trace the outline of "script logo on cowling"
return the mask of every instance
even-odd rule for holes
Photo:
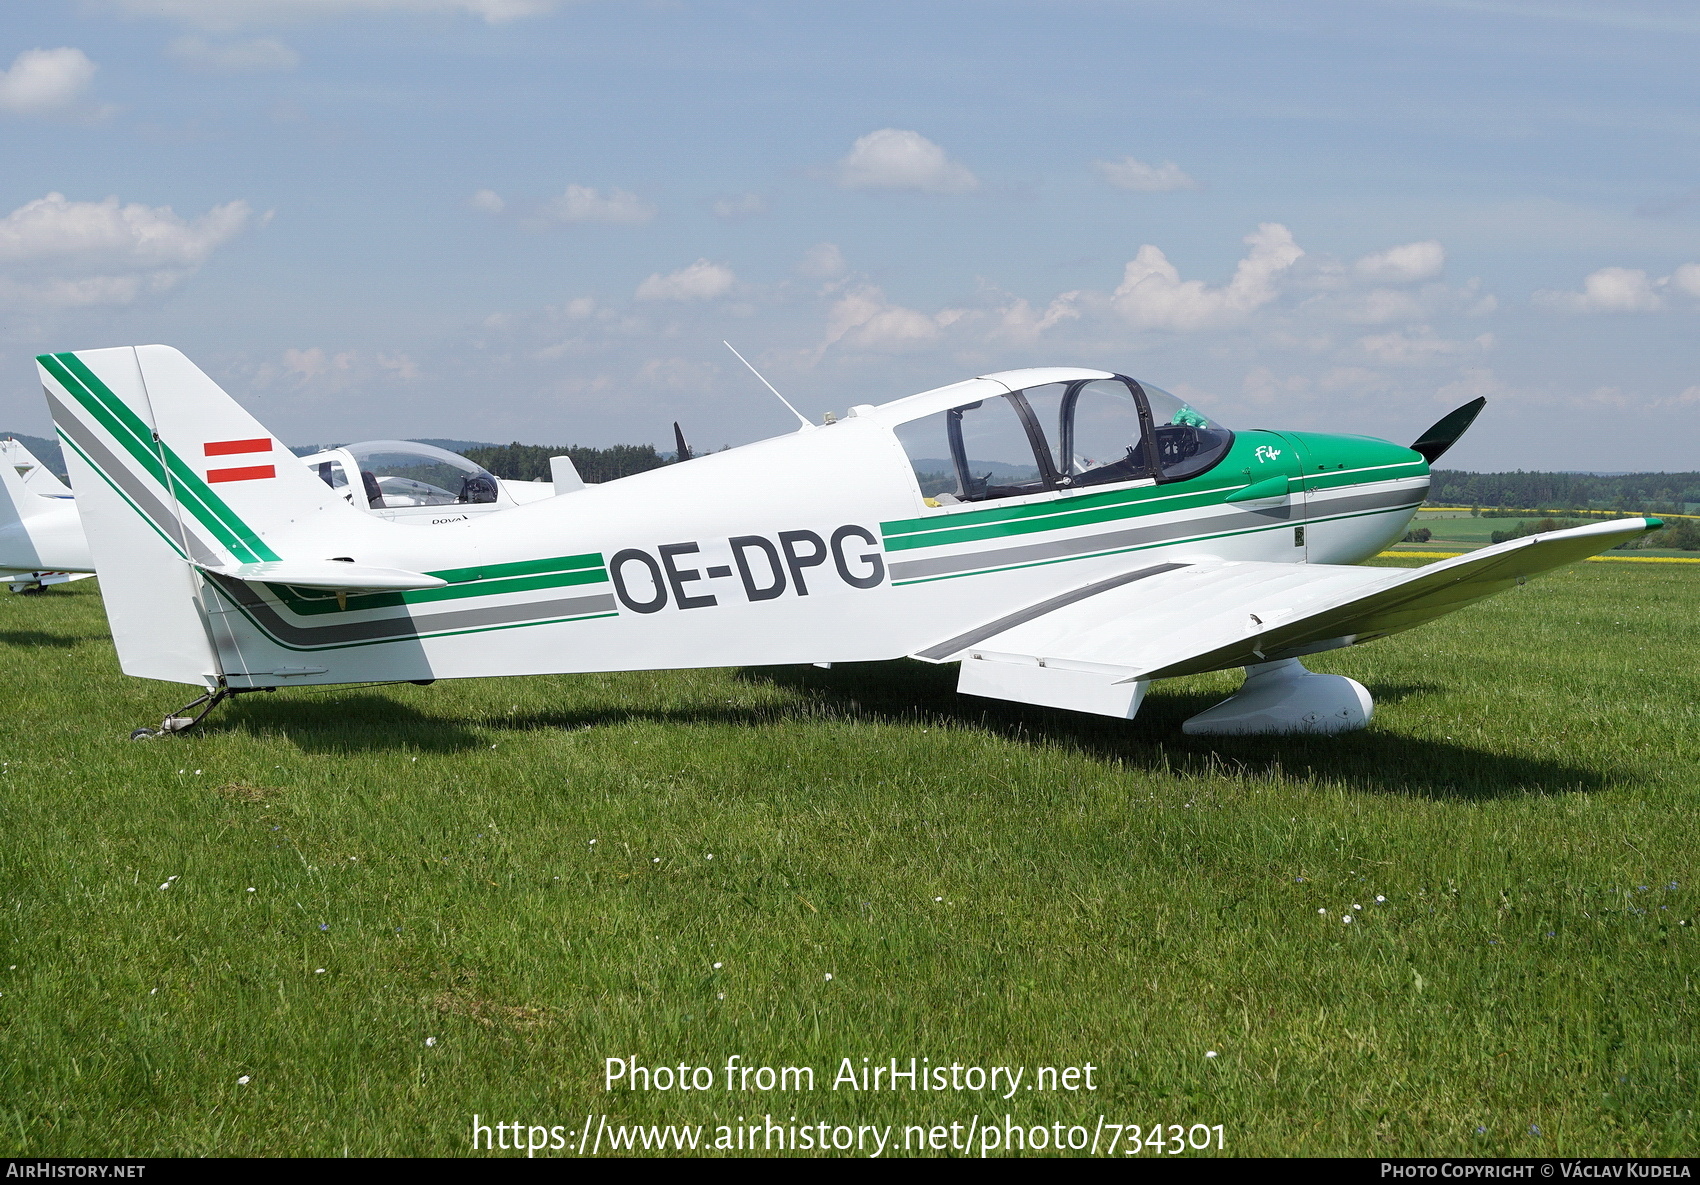
[[[1255,455],[1260,463],[1265,463],[1273,461],[1280,457],[1282,450],[1266,445],[1259,445],[1255,451]]]

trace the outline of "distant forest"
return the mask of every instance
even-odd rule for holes
[[[61,477],[65,476],[66,470],[58,441],[20,433],[0,433],[0,437],[14,439],[20,443],[46,467]]]
[[[1474,473],[1462,471],[1434,470],[1428,501],[1431,505],[1550,510],[1584,509],[1684,513],[1700,510],[1700,472],[1599,475],[1557,472],[1528,472]]]
[[[570,457],[581,478],[588,483],[603,483],[670,464],[670,458],[661,456],[652,445],[615,445],[605,449],[574,445],[551,447],[514,443],[507,445],[480,446],[463,450],[465,456],[486,468],[497,477],[509,480],[551,481],[549,458],[562,455]]]

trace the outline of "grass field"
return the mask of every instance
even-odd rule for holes
[[[1363,680],[1379,705],[1370,730],[1337,739],[1188,740],[1178,724],[1237,685],[1230,674],[1161,683],[1131,724],[955,696],[952,671],[906,663],[497,680],[245,697],[190,736],[133,744],[126,737],[189,695],[118,674],[93,580],[0,602],[9,709],[1,725],[0,863],[5,921],[0,969],[0,1139],[8,1155],[466,1154],[473,1118],[581,1129],[588,1114],[619,1122],[710,1125],[769,1113],[804,1123],[945,1125],[1012,1113],[1023,1124],[1222,1124],[1226,1154],[1693,1155],[1697,1142],[1696,841],[1700,570],[1682,565],[1580,564],[1413,633],[1310,662]],[[858,1093],[830,1088],[843,1057],[1097,1069],[1093,1093]],[[604,1058],[721,1067],[733,1053],[750,1065],[815,1067],[813,1093],[605,1092]]]

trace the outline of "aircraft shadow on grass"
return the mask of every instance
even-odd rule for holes
[[[240,697],[222,718],[216,715],[201,727],[205,732],[245,731],[258,735],[281,735],[305,752],[342,755],[393,750],[450,753],[484,746],[488,742],[451,717],[426,712],[381,694],[362,693],[304,697],[259,694]]]
[[[33,630],[14,630],[12,631],[0,631],[0,645],[24,648],[42,648],[71,649],[87,641],[105,640],[95,636],[82,636]]]
[[[1225,699],[1226,692],[1157,691],[1146,699],[1135,721],[1127,721],[960,695],[955,692],[956,668],[903,662],[847,664],[830,669],[807,667],[750,668],[740,672],[740,678],[792,689],[847,713],[889,722],[923,719],[981,730],[1013,740],[1060,744],[1133,767],[1192,775],[1242,774],[1251,778],[1276,772],[1341,782],[1366,791],[1470,800],[1603,789],[1613,780],[1608,773],[1576,764],[1511,755],[1455,742],[1413,738],[1378,729],[1331,736],[1192,737],[1181,733],[1181,722]],[[1433,684],[1369,684],[1369,691],[1382,706],[1441,690]]]
[[[545,710],[478,722],[481,728],[520,731],[584,729],[636,721],[762,728],[781,720],[833,716],[889,724],[933,723],[979,730],[1017,742],[1057,744],[1130,767],[1194,776],[1283,774],[1336,781],[1370,792],[1472,800],[1520,795],[1598,790],[1614,781],[1609,772],[1564,762],[1511,755],[1455,742],[1418,739],[1379,729],[1334,736],[1189,737],[1181,732],[1182,721],[1222,700],[1226,692],[1161,691],[1148,697],[1137,719],[1127,721],[956,694],[954,668],[899,661],[819,667],[742,668],[739,680],[786,689],[800,696],[801,703],[652,709],[617,706]],[[244,730],[256,734],[281,734],[307,753],[344,754],[396,750],[449,753],[483,747],[488,740],[451,716],[418,708],[377,692],[324,697],[244,696],[206,731]],[[1369,690],[1383,706],[1441,690],[1436,684],[1371,684]]]

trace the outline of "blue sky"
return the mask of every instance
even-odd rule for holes
[[[47,0],[9,5],[0,32],[0,427],[46,428],[30,356],[48,350],[161,341],[183,349],[288,441],[406,435],[561,443],[667,442],[675,418],[702,447],[784,432],[789,417],[719,343],[729,338],[808,414],[888,399],[979,373],[1035,364],[1102,365],[1186,394],[1228,425],[1359,431],[1406,441],[1455,404],[1485,393],[1490,410],[1448,460],[1469,468],[1697,469],[1700,456],[1700,124],[1695,111],[1700,17],[1691,4],[1498,0],[1325,3],[619,3],[608,0]]]

